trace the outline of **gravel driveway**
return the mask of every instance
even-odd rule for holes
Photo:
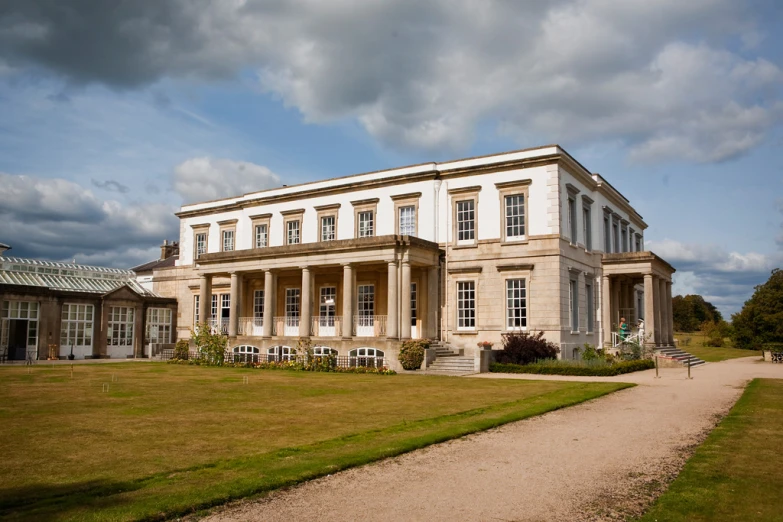
[[[212,514],[207,521],[251,520],[268,521],[310,520],[329,521],[364,520],[613,520],[640,513],[676,475],[692,451],[738,399],[747,381],[754,377],[783,378],[783,365],[758,362],[758,356],[708,364],[692,370],[693,380],[686,380],[686,369],[664,369],[656,380],[654,370],[612,378],[543,377],[558,380],[613,380],[639,383],[636,387],[578,405],[326,477],[272,494],[260,500],[238,502]],[[531,378],[526,376],[484,374],[474,378]]]

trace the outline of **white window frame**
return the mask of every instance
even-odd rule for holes
[[[235,248],[235,233],[234,229],[225,229],[221,231],[221,239],[222,237],[221,246],[223,252],[233,251]]]
[[[197,294],[194,297],[194,303],[193,324],[194,326],[199,324],[200,316],[200,296],[201,295]]]
[[[199,259],[203,255],[207,253],[208,241],[208,231],[197,231],[194,236],[195,248],[195,259]]]
[[[147,309],[145,342],[149,344],[167,344],[171,343],[172,325],[172,310],[168,308],[158,308],[152,307]]]
[[[476,331],[477,315],[476,284],[475,280],[456,281],[456,299],[457,305],[456,309],[457,317],[457,331]]]
[[[416,236],[416,205],[406,205],[399,207],[398,219],[399,235]]]
[[[293,219],[286,222],[286,240],[288,245],[301,243],[301,223],[299,219]]]
[[[255,289],[253,297],[253,322],[254,326],[262,327],[264,320],[264,309],[265,289]]]
[[[336,240],[336,222],[337,220],[336,215],[330,214],[328,215],[321,216],[320,221],[320,225],[321,241],[324,242],[332,241]]]
[[[505,326],[507,331],[523,331],[527,330],[527,307],[528,301],[527,297],[526,278],[517,277],[515,278],[509,278],[505,280],[505,298],[506,322]]]
[[[109,309],[108,323],[107,342],[107,346],[133,346],[135,323],[135,310],[133,307],[113,306]]]
[[[265,248],[269,246],[268,237],[268,223],[261,223],[254,226],[254,242],[255,248]]]
[[[291,327],[299,326],[301,314],[301,290],[298,286],[294,288],[285,288],[285,316],[286,326]]]
[[[472,198],[455,201],[456,211],[456,221],[455,221],[457,237],[456,237],[458,245],[474,244],[476,240],[476,200]]]
[[[66,347],[74,346],[74,348],[92,348],[94,339],[93,335],[95,315],[93,304],[71,303],[64,303],[62,308],[61,331],[61,350],[67,350]],[[80,344],[79,340],[83,340]]]
[[[0,309],[0,346],[8,348],[10,327],[10,321],[19,319],[28,321],[28,327],[26,343],[28,349],[38,346],[38,325],[40,309],[40,304],[36,301],[26,301],[4,300]]]
[[[375,214],[374,210],[362,210],[357,213],[358,224],[357,227],[357,235],[359,238],[372,237],[375,235],[374,218]]]
[[[504,205],[503,209],[505,220],[504,226],[505,228],[505,240],[512,241],[524,240],[526,236],[525,209],[525,193],[516,193],[514,194],[507,194],[503,197]],[[510,208],[513,212],[509,212]]]

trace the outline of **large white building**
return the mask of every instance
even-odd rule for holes
[[[212,321],[229,335],[232,345],[250,346],[262,353],[283,353],[304,336],[317,345],[344,355],[381,353],[394,366],[401,339],[436,338],[470,355],[483,340],[500,347],[502,334],[515,330],[544,331],[547,338],[561,346],[561,357],[570,357],[582,344],[608,345],[621,315],[632,323],[644,316],[650,344],[672,345],[671,294],[672,266],[644,248],[645,222],[626,199],[601,176],[590,172],[559,146],[550,146],[440,163],[429,163],[273,189],[184,206],[180,210],[180,254],[176,267],[155,271],[154,291],[179,299],[178,337],[187,338],[195,322]]]

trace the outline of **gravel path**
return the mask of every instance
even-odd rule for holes
[[[686,369],[661,369],[661,379],[654,379],[654,370],[612,378],[545,377],[556,380],[613,380],[636,383],[640,385],[573,407],[515,423],[316,480],[272,494],[260,500],[238,502],[212,514],[207,521],[250,520],[279,521],[300,520],[338,521],[353,520],[558,520],[613,520],[640,513],[680,470],[685,460],[739,397],[747,381],[754,377],[783,378],[783,365],[760,363],[756,357],[708,364],[692,371],[693,380],[686,380]],[[475,378],[530,378],[522,376],[484,374]]]

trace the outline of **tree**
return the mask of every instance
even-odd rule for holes
[[[772,271],[768,281],[762,285],[756,286],[754,294],[744,305],[741,311],[732,316],[734,345],[739,348],[754,349],[760,349],[762,345],[766,343],[783,342],[783,271],[777,268]]]
[[[684,296],[677,295],[672,300],[673,322],[674,330],[682,332],[691,332],[699,330],[702,324],[706,322],[719,323],[723,320],[722,316],[715,306],[708,302],[700,295],[688,295]]]

